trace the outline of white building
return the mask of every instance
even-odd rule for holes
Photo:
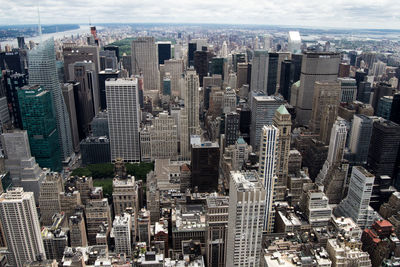
[[[301,37],[299,32],[297,31],[289,31],[288,36],[288,51],[295,54],[297,53],[301,53]]]
[[[356,80],[352,78],[338,78],[338,80],[340,83],[341,89],[340,102],[345,103],[351,103],[356,100],[357,92],[357,87]]]
[[[115,252],[119,254],[124,253],[127,257],[131,257],[132,252],[131,247],[132,224],[132,220],[131,215],[127,214],[128,213],[123,213],[123,214],[119,216],[115,216],[113,223],[112,234],[113,232],[115,243]]]
[[[176,160],[178,155],[177,125],[175,124],[175,120],[173,117],[169,116],[167,112],[163,112],[153,119],[153,124],[150,128],[151,157],[152,161],[156,159],[167,159]]]
[[[369,226],[373,223],[374,216],[375,214],[372,208],[369,207],[375,176],[370,173],[364,168],[360,166],[354,166],[352,170],[348,192],[347,197],[341,201],[334,213],[339,216],[350,217],[362,228]]]
[[[227,87],[223,96],[223,113],[227,114],[231,112],[235,112],[236,111],[237,101],[236,94],[234,89],[230,87]]]
[[[160,90],[160,74],[158,66],[158,50],[157,45],[155,42],[154,37],[139,37],[132,41],[131,49],[132,53],[132,57],[131,61],[132,67],[132,71],[133,75],[138,75],[142,73],[144,80],[144,90]]]
[[[22,188],[18,187],[7,191],[0,196],[0,218],[3,230],[7,243],[8,251],[11,253],[7,256],[10,266],[22,267],[27,262],[38,261],[40,256],[42,260],[46,259],[45,251],[41,235],[40,226],[34,199],[32,192],[25,192]]]
[[[274,221],[275,217],[274,210],[274,203],[275,191],[274,189],[277,178],[276,169],[279,132],[278,128],[272,125],[265,125],[262,129],[260,147],[259,170],[259,175],[263,183],[263,185],[266,191],[266,198],[265,221],[264,230],[270,233],[274,230]]]
[[[264,187],[256,172],[231,172],[231,178],[229,196],[228,229],[226,266],[259,266],[261,256],[262,234],[264,222],[264,218],[266,199],[266,192]]]
[[[302,209],[307,217],[309,222],[312,227],[316,226],[320,227],[321,226],[326,226],[331,218],[332,213],[332,209],[329,204],[329,200],[325,194],[324,190],[322,185],[309,184],[303,187],[303,194],[300,203]]]
[[[184,67],[183,60],[179,59],[170,59],[164,61],[164,69],[165,73],[169,73],[171,81],[171,92],[172,96],[181,96],[181,92],[179,82],[182,76]]]
[[[125,162],[139,162],[141,153],[139,139],[139,112],[138,89],[138,83],[136,78],[129,79],[111,79],[106,81],[106,94],[108,113],[108,121],[110,138],[111,154],[111,160],[114,161],[118,158],[122,158]]]

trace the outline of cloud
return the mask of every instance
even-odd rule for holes
[[[372,28],[400,28],[400,22],[399,15],[400,7],[397,0],[288,0],[284,1],[278,0],[222,0],[218,1],[212,0],[144,0],[140,1],[124,0],[40,0],[40,6],[41,20],[43,24],[68,23],[88,23],[90,17],[92,23],[118,23],[141,22],[210,23],[245,24],[287,25],[321,27]],[[0,0],[0,24],[26,24],[37,23],[37,0]]]

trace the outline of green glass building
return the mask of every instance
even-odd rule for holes
[[[18,90],[18,97],[22,120],[23,128],[27,130],[32,156],[34,156],[40,167],[44,168],[48,168],[54,171],[61,171],[62,167],[61,162],[61,150],[58,141],[58,135],[55,116],[52,105],[50,92],[45,90],[39,85],[32,86],[25,86]]]

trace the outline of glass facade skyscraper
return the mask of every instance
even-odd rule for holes
[[[28,134],[29,142],[32,154],[35,158],[40,167],[45,168],[43,167],[49,168],[53,171],[61,171],[61,166],[60,147],[58,144],[58,135],[55,117],[52,106],[50,93],[42,88],[43,87],[37,85],[35,86],[23,86],[18,92],[18,96],[21,113],[23,128],[27,130]]]

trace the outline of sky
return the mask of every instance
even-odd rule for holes
[[[367,28],[400,29],[400,6],[398,0],[249,0],[40,0],[40,14],[42,24],[61,24],[65,23],[86,24],[91,20],[92,24],[105,23],[148,23],[152,22],[171,23],[210,23],[233,24],[253,24],[299,26],[322,28],[328,27],[337,28]],[[27,24],[37,24],[37,10],[39,0],[0,0],[0,25]]]

